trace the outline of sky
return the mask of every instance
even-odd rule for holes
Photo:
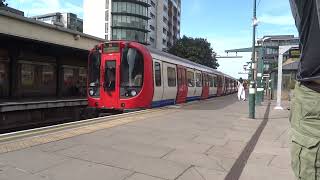
[[[198,37],[205,38],[210,42],[213,49],[218,55],[225,56],[225,50],[232,49],[244,48],[252,46],[252,26],[253,4],[253,0],[182,0],[181,15],[181,36],[185,35],[191,37]],[[257,17],[259,24],[257,28],[257,38],[261,38],[266,35],[293,35],[298,36],[291,13],[289,4],[289,0],[257,0]],[[25,12],[25,16],[30,16],[55,12],[71,12],[76,14],[81,18],[83,15],[82,0],[7,0],[10,7],[16,8]],[[238,53],[239,56],[243,56],[243,58],[231,59],[217,59],[220,65],[219,70],[236,78],[242,77],[246,79],[247,75],[240,75],[239,72],[243,72],[243,67],[251,58],[251,53]]]

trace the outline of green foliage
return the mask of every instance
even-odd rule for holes
[[[0,0],[0,7],[4,6],[8,6],[8,3],[6,3],[6,0]]]
[[[202,38],[193,38],[184,36],[176,42],[169,50],[168,52],[174,55],[191,60],[192,61],[215,69],[219,66],[215,57],[215,53],[211,47],[211,45],[206,39]]]

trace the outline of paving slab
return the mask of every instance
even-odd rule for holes
[[[134,173],[133,175],[125,179],[126,180],[166,180],[161,178],[155,177],[154,177],[146,175],[139,173]]]
[[[118,180],[123,180],[134,172],[118,168],[103,165],[74,159],[72,160],[41,172],[38,174],[42,177],[49,180],[99,180],[103,179]]]
[[[0,163],[0,179],[3,180],[45,180],[44,177],[39,176],[35,175],[32,174],[23,170],[18,168],[12,167],[5,165],[1,165]]]
[[[157,158],[152,158],[132,153],[111,149],[94,147],[90,146],[83,145],[81,146],[74,147],[65,150],[56,152],[58,154],[64,155],[69,157],[91,162],[93,163],[97,163],[109,166],[116,167],[129,170],[156,177],[167,179],[173,179],[185,170],[188,166],[183,164],[179,164],[174,162],[161,159]]]
[[[177,150],[179,151],[175,151],[167,155],[164,159],[180,163],[190,165],[192,165],[209,169],[212,169],[220,171],[224,171],[224,169],[218,160],[211,158],[208,156],[204,154],[198,153],[193,153]]]
[[[31,148],[23,150],[22,150],[4,154],[3,153],[0,157],[0,163],[19,169],[26,172],[32,173],[36,173],[57,165],[62,164],[70,160],[70,158],[59,156],[55,154],[40,151],[40,150],[39,150]]]

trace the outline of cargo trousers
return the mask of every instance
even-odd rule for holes
[[[304,86],[297,82],[294,92],[294,97],[291,106],[290,120],[291,126],[291,140],[290,144],[291,156],[291,164],[295,175],[298,180],[320,180],[320,141],[320,93],[312,90]]]

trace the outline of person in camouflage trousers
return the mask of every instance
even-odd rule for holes
[[[294,97],[291,106],[290,118],[291,126],[291,140],[290,144],[292,168],[297,179],[302,180],[320,180],[320,100],[320,22],[320,0],[289,0],[291,7],[293,16],[299,33],[300,41],[301,56],[297,76],[298,83],[296,85],[294,93]]]

